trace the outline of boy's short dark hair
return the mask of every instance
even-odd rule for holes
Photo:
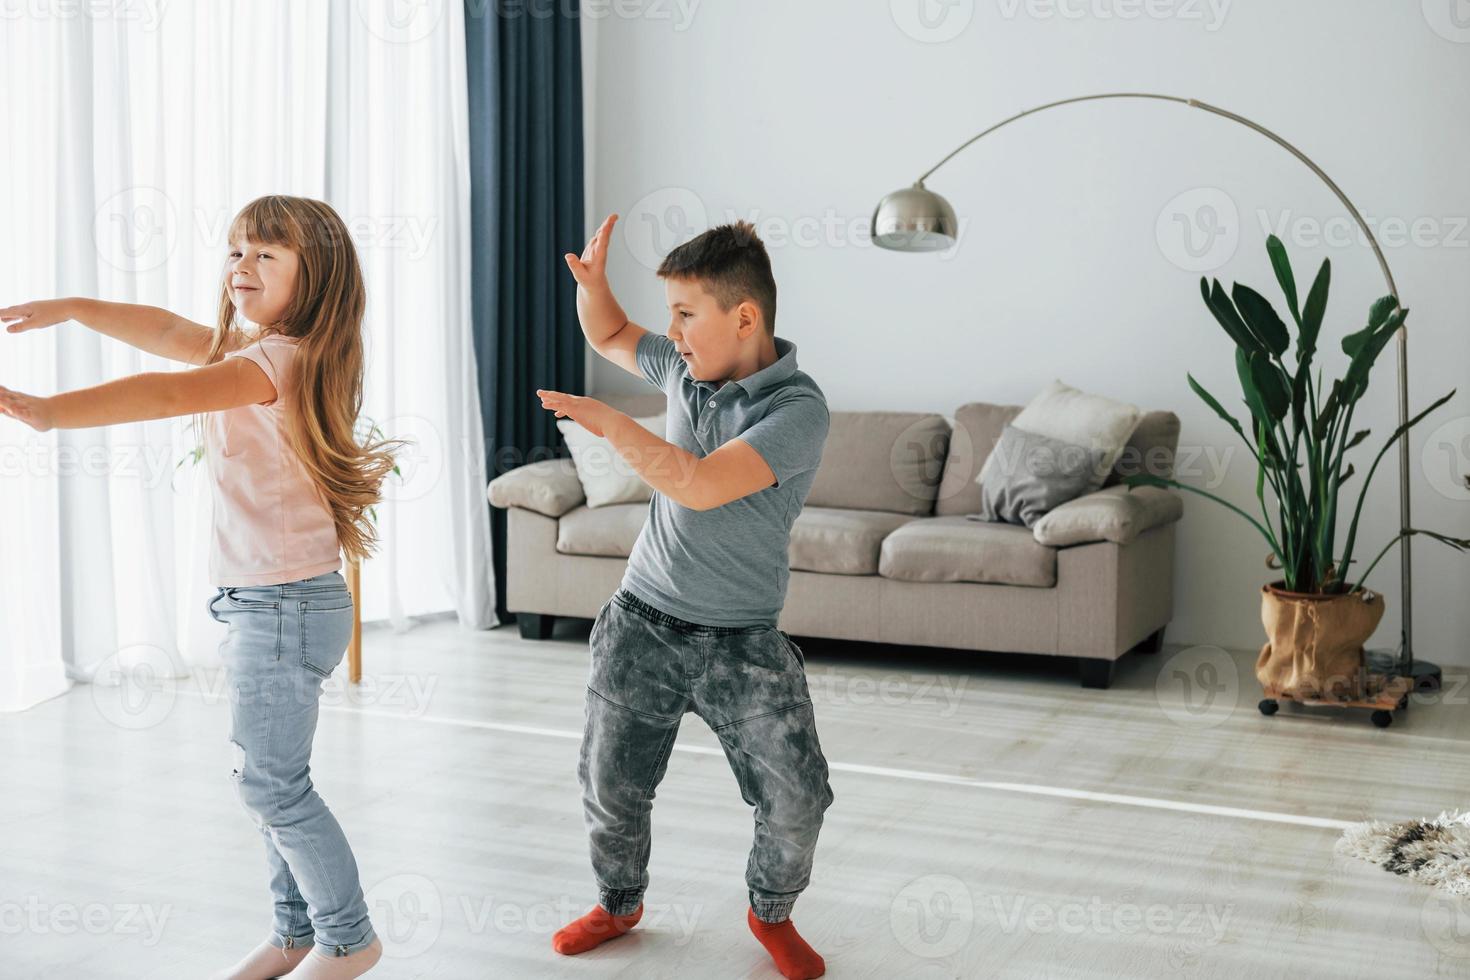
[[[672,250],[664,259],[656,273],[661,278],[691,279],[699,282],[716,300],[725,312],[746,299],[752,300],[762,312],[767,333],[774,335],[777,292],[769,256],[753,225],[744,220],[713,228]]]

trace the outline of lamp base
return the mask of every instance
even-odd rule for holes
[[[1413,692],[1438,692],[1442,686],[1442,672],[1440,666],[1428,661],[1415,660],[1412,666],[1407,673],[1414,683]]]
[[[1385,649],[1365,650],[1365,662],[1369,673],[1397,676],[1408,676],[1413,682],[1412,693],[1440,691],[1442,686],[1442,671],[1439,665],[1426,661],[1416,659],[1411,668],[1406,666],[1397,651]]]

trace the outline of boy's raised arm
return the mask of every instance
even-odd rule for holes
[[[565,260],[577,284],[577,307],[580,324],[589,343],[600,355],[640,378],[644,377],[636,361],[637,342],[647,331],[639,325],[630,322],[614,296],[606,275],[607,254],[613,228],[618,216],[612,213],[588,242],[580,258],[573,253],[566,253]]]

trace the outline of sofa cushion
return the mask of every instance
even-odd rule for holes
[[[981,471],[979,481],[982,491],[982,508],[971,519],[992,522],[998,521],[1031,527],[1050,510],[1094,490],[1105,472],[1103,451],[1064,442],[1008,424]]]
[[[628,558],[647,517],[649,503],[635,503],[613,504],[595,508],[580,506],[564,514],[558,522],[556,550],[560,553]]]
[[[1122,485],[1096,491],[1060,505],[1042,517],[1030,528],[1037,541],[1048,546],[1061,547],[1099,541],[1127,544],[1140,534],[1154,527],[1179,520],[1184,512],[1181,494],[1160,488],[1142,487],[1130,490]]]
[[[806,502],[810,506],[878,511],[925,516],[932,513],[948,447],[949,427],[938,413],[888,412],[837,412],[832,412],[826,444]]]
[[[791,530],[789,567],[794,570],[851,575],[873,575],[878,573],[879,551],[883,540],[894,530],[911,521],[918,520],[915,516],[884,512],[807,506],[796,519]]]
[[[1105,481],[1104,487],[1116,485],[1126,476],[1142,473],[1163,477],[1172,477],[1180,432],[1180,419],[1175,413],[1166,411],[1145,412]]]
[[[915,582],[970,582],[1042,587],[1055,587],[1057,576],[1056,550],[1038,543],[1029,529],[1015,525],[974,522],[961,515],[917,519],[893,531],[884,540],[880,552],[879,573],[886,578]]]
[[[521,507],[555,518],[585,503],[584,491],[572,460],[567,457],[532,463],[509,470],[490,482],[486,491],[491,504],[500,508]]]
[[[594,435],[573,418],[556,420],[556,425],[572,455],[578,479],[582,484],[587,506],[593,508],[623,503],[646,503],[651,499],[652,489],[629,462],[625,460],[608,439]],[[633,417],[633,422],[662,438],[666,431],[666,413],[644,417]]]
[[[1144,414],[1134,405],[1080,390],[1055,379],[1043,388],[1011,423],[1017,428],[1101,453],[1101,462],[1095,472],[1095,478],[1088,491],[1100,489]]]
[[[982,495],[976,478],[1007,424],[1020,413],[1022,407],[975,402],[963,405],[955,410],[954,426],[949,438],[943,474],[935,501],[934,514],[938,516],[959,516],[980,512]]]

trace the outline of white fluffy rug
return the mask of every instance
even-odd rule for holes
[[[1470,811],[1444,813],[1432,820],[1417,820],[1392,823],[1371,820],[1346,829],[1336,845],[1336,853],[1362,859],[1393,873],[1408,877],[1450,895],[1470,898]]]

